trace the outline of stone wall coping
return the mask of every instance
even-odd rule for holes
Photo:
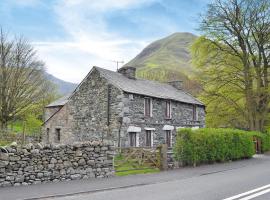
[[[73,147],[78,147],[76,148],[85,147],[96,147],[109,146],[112,150],[113,146],[113,143],[109,141],[86,141],[82,142],[75,142],[71,144],[53,144],[35,143],[30,143],[23,146],[20,146],[16,144],[12,144],[8,146],[2,147],[0,149],[0,154],[3,153],[13,153],[17,151],[23,151],[27,150],[29,152],[36,149],[40,150],[53,149],[61,149]]]

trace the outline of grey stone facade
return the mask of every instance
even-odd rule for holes
[[[134,68],[130,69],[131,74],[126,75],[129,71],[122,70],[124,75],[95,67],[93,69],[69,98],[65,104],[60,106],[58,111],[55,106],[46,108],[48,113],[53,115],[44,123],[44,133],[43,142],[50,142],[71,143],[75,141],[102,140],[106,140],[113,141],[115,146],[130,146],[130,136],[129,132],[136,132],[136,140],[138,146],[146,146],[146,130],[151,131],[151,140],[153,146],[166,142],[166,130],[170,130],[172,137],[171,139],[173,144],[177,128],[182,127],[205,127],[205,109],[203,104],[183,91],[168,85],[142,80],[136,80],[134,76]],[[152,112],[151,117],[145,117],[144,98],[151,98]],[[171,101],[171,116],[168,120],[165,115],[166,105],[166,101]],[[55,140],[57,132],[56,129],[61,129],[60,141]],[[194,107],[196,107],[196,112],[194,120]],[[57,111],[53,114],[52,109]]]
[[[17,148],[16,146],[1,149],[0,154],[0,186],[22,185],[26,185],[49,182],[55,182],[67,180],[94,178],[100,178],[112,176],[114,175],[113,161],[114,151],[114,147],[109,144],[107,144],[96,142],[86,142],[82,143],[76,143],[72,145],[67,145],[63,144],[59,145],[48,145],[42,146],[41,144],[33,145],[29,144],[21,148]]]

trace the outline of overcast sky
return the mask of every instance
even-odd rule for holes
[[[116,70],[116,64],[111,61],[117,60],[123,60],[127,62],[134,57],[147,45],[153,41],[169,35],[175,32],[191,32],[197,34],[196,28],[198,27],[199,13],[203,12],[207,4],[210,0],[0,0],[0,26],[12,33],[25,36],[35,47],[38,51],[38,55],[46,64],[47,72],[55,76],[64,80],[77,83],[80,82],[93,66],[98,66],[113,70]]]

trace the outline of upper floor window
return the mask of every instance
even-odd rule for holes
[[[165,115],[167,119],[170,119],[171,117],[171,101],[166,101],[166,106]]]
[[[197,117],[198,119],[197,114],[197,109],[196,105],[193,105],[193,119],[194,121],[198,120]]]
[[[150,117],[152,117],[152,99],[150,98],[145,98],[144,101],[144,112],[145,116]]]

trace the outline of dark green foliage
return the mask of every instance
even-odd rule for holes
[[[263,138],[263,145],[265,149],[270,147],[270,139],[269,135],[266,136],[261,133],[254,132],[250,132],[234,129],[223,129],[206,128],[202,129],[193,130],[189,129],[179,129],[178,132],[176,142],[174,149],[174,153],[175,159],[184,165],[192,165],[196,166],[197,164],[206,163],[222,162],[252,157],[255,153],[254,145],[253,140],[253,136],[255,133],[259,135]]]
[[[270,132],[266,132],[264,133],[253,131],[251,131],[247,133],[249,133],[249,134],[258,138],[261,139],[262,145],[262,153],[265,152],[270,151]]]

